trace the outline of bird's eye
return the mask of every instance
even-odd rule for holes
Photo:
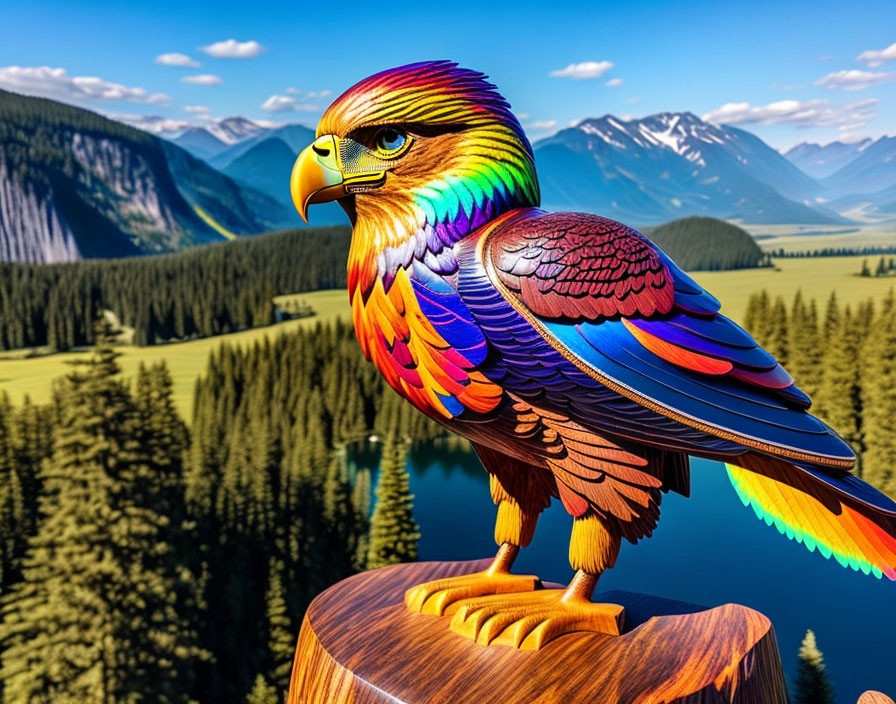
[[[388,127],[379,131],[374,138],[374,147],[380,155],[390,157],[395,157],[405,149],[408,144],[408,136],[402,131],[396,128]]]

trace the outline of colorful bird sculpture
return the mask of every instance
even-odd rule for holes
[[[489,474],[492,498],[497,505],[495,561],[484,573],[424,583],[407,591],[406,602],[411,611],[452,616],[451,628],[479,642],[537,648],[560,634],[584,630],[618,633],[624,616],[622,607],[590,602],[600,574],[614,565],[623,538],[633,543],[653,533],[663,492],[688,494],[690,455],[722,461],[741,500],[786,536],[855,570],[896,580],[896,504],[849,472],[855,454],[837,433],[808,412],[810,401],[773,357],[719,311],[720,305],[640,232],[602,216],[541,211],[532,148],[508,104],[483,74],[438,61],[401,66],[366,78],[341,95],[323,114],[314,142],[297,157],[291,180],[292,199],[304,219],[310,204],[338,200],[354,225],[347,274],[353,322],[362,350],[399,394],[428,416],[469,440]],[[566,590],[542,589],[537,577],[510,574],[519,549],[530,544],[540,512],[558,497],[573,519],[568,558],[576,574]]]

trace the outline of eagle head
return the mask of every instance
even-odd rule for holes
[[[355,238],[362,232],[376,250],[398,247],[425,231],[449,244],[509,209],[538,205],[539,195],[531,146],[507,102],[483,74],[458,67],[454,62],[435,61],[412,64],[384,71],[360,81],[332,102],[319,122],[316,140],[297,157],[291,177],[291,193],[296,208],[306,222],[309,204],[337,200],[347,212],[355,228]]]

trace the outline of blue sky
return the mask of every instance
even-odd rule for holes
[[[166,119],[168,126],[236,115],[262,120],[314,124],[329,100],[363,76],[386,67],[425,59],[449,58],[488,73],[513,105],[533,139],[552,133],[582,118],[610,113],[632,116],[683,110],[744,126],[778,148],[801,142],[896,134],[896,3],[871,1],[856,9],[843,2],[638,2],[550,2],[480,3],[374,2],[200,2],[161,0],[149,3],[132,2],[5,0],[0,5],[0,87],[59,99],[140,122],[153,115]],[[184,54],[178,57],[159,63],[162,54]],[[186,61],[200,66],[169,65]]]

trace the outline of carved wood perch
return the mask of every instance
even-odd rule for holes
[[[288,703],[420,704],[589,702],[639,704],[666,702],[670,704],[787,704],[786,685],[772,624],[764,615],[740,605],[729,604],[710,609],[655,597],[619,591],[599,593],[595,599],[624,605],[627,623],[622,636],[580,633],[563,636],[538,651],[522,651],[503,646],[480,646],[450,631],[448,619],[408,613],[403,600],[405,589],[423,581],[478,571],[488,566],[488,560],[456,563],[423,563],[399,565],[356,575],[329,588],[311,603],[302,626],[293,669]]]

